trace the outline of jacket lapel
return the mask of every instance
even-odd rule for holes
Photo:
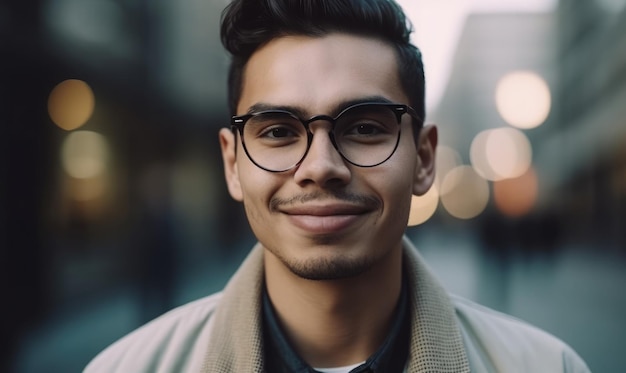
[[[262,372],[263,349],[262,344],[262,315],[261,294],[263,287],[263,249],[260,244],[257,244],[225,287],[219,304],[212,319],[213,325],[207,353],[202,372],[210,373],[251,372]]]
[[[454,308],[447,293],[430,272],[420,255],[409,240],[404,237],[404,269],[408,276],[411,307],[411,336],[408,371],[410,373],[425,372],[444,372],[457,373],[470,371],[460,328],[456,317]]]

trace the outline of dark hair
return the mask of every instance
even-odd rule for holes
[[[233,0],[222,14],[221,39],[224,46],[232,55],[228,81],[228,100],[231,113],[236,115],[236,107],[241,96],[244,67],[253,53],[260,47],[277,37],[287,35],[323,36],[332,32],[342,32],[379,38],[393,46],[397,56],[399,77],[403,88],[409,99],[410,103],[422,120],[425,118],[423,65],[419,49],[410,43],[411,25],[400,7],[392,0]]]

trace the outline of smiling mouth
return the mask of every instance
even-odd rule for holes
[[[382,202],[375,196],[350,192],[343,190],[335,190],[331,191],[317,191],[297,195],[287,198],[273,197],[270,202],[270,211],[282,214],[287,217],[290,224],[302,233],[314,236],[343,234],[355,228],[374,212],[382,209]]]
[[[289,215],[289,220],[297,227],[307,232],[314,234],[325,234],[340,233],[352,225],[363,216],[361,215],[335,215],[327,216],[305,215]]]
[[[372,210],[360,206],[348,205],[331,205],[327,206],[303,206],[295,207],[281,211],[286,215],[291,223],[298,228],[306,232],[313,234],[330,234],[342,232],[352,226],[368,214]]]

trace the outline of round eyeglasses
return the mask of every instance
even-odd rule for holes
[[[250,160],[261,169],[272,172],[284,172],[296,167],[304,160],[311,146],[313,135],[309,128],[310,123],[321,120],[330,122],[332,126],[329,134],[331,142],[340,155],[351,164],[361,167],[372,167],[382,164],[390,158],[397,148],[400,140],[401,119],[404,114],[409,114],[421,127],[422,121],[411,107],[403,104],[387,103],[359,103],[343,110],[334,118],[327,115],[318,115],[304,121],[291,112],[283,110],[268,110],[232,117],[232,128],[240,133],[244,150]]]

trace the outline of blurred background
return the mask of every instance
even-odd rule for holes
[[[254,243],[241,207],[226,194],[216,131],[230,122],[225,97],[228,58],[219,41],[219,18],[227,0],[182,1],[100,0],[34,0],[0,2],[0,293],[0,372],[78,372],[100,349],[168,309],[220,290]],[[438,180],[429,194],[414,200],[408,233],[449,290],[528,321],[559,336],[577,350],[594,372],[617,372],[626,365],[626,115],[626,0],[544,0],[499,2],[492,0],[401,0],[415,26],[415,43],[422,48],[426,65],[429,121],[439,125]]]

